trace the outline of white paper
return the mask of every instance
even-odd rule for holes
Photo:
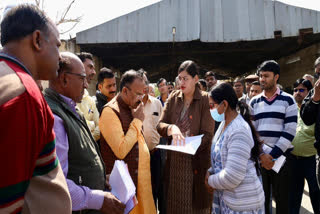
[[[276,160],[272,169],[273,170],[277,173],[278,173],[284,164],[286,160],[286,157],[282,155],[278,158],[276,159],[278,160]],[[264,152],[264,153],[269,154],[272,150],[272,148],[270,146],[263,144],[263,148],[262,148]]]
[[[116,160],[110,176],[109,182],[112,189],[111,188],[111,193],[117,197],[122,203],[126,204],[126,206],[125,213],[129,213],[132,208],[137,204],[137,201],[135,196],[136,192],[136,188],[131,177],[129,173],[128,168],[125,162],[120,160]]]
[[[163,149],[180,152],[188,154],[194,155],[199,147],[200,146],[203,135],[196,135],[198,136],[186,137],[185,140],[185,146],[182,145],[182,142],[178,143],[178,145],[177,146],[171,145],[160,145],[156,146],[156,148]]]
[[[274,164],[273,168],[271,169],[273,170],[277,173],[278,173],[284,164],[286,160],[286,157],[282,155],[279,157],[278,157]]]

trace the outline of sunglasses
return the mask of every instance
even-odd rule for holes
[[[294,92],[298,92],[298,91],[302,93],[303,92],[307,89],[301,89],[303,88],[299,89],[294,89]]]

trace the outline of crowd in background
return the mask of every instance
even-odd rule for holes
[[[213,71],[208,71],[201,80],[200,68],[194,61],[186,60],[179,66],[174,83],[160,77],[156,84],[150,84],[147,71],[142,69],[123,72],[118,86],[114,71],[105,67],[99,70],[95,96],[90,96],[87,89],[96,73],[92,54],[83,52],[76,54],[68,52],[59,52],[59,33],[54,23],[35,6],[21,5],[9,10],[1,24],[1,43],[3,48],[0,54],[0,152],[0,168],[2,172],[0,179],[0,213],[123,213],[126,206],[111,193],[108,179],[116,160],[125,160],[136,190],[137,204],[129,213],[202,213],[253,214],[272,213],[272,197],[276,203],[276,214],[299,213],[305,182],[309,184],[310,198],[314,213],[320,213],[320,201],[319,178],[316,173],[318,155],[320,151],[319,125],[320,121],[320,57],[315,62],[315,75],[306,74],[292,84],[293,94],[283,91],[278,82],[282,71],[275,60],[267,60],[262,62],[255,73],[242,78],[238,77],[231,82],[219,80]],[[203,135],[200,146],[194,155],[179,152],[157,149],[157,145],[185,145],[186,137]],[[275,163],[284,156],[285,161],[279,172],[273,171]],[[40,80],[49,80],[49,87],[43,91]],[[157,90],[160,96],[154,97]]]

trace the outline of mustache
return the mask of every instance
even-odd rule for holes
[[[115,94],[117,92],[115,91],[111,91],[113,92],[109,92],[109,94]]]

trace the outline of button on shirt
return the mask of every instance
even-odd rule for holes
[[[148,100],[144,106],[144,110],[145,118],[143,122],[143,129],[145,140],[150,151],[154,149],[159,143],[160,137],[159,133],[157,131],[156,127],[159,121],[162,111],[162,107],[161,101],[151,96],[148,96]]]

